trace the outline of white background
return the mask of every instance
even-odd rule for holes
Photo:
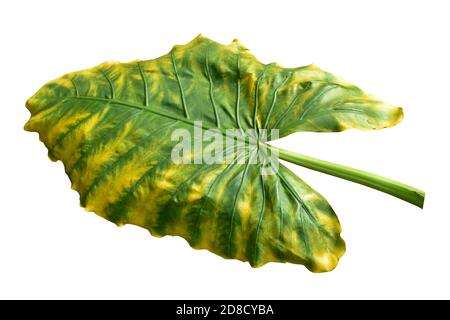
[[[1,101],[0,214],[0,298],[255,298],[311,299],[317,298],[450,298],[450,206],[448,136],[450,118],[449,7],[445,1],[257,1],[104,1],[42,1],[2,1],[0,5],[1,55],[0,82]],[[335,134],[297,133],[274,144],[291,150],[375,172],[424,189],[427,193],[424,211],[378,191],[299,167],[289,166],[330,201],[340,219],[348,250],[334,271],[324,274],[312,274],[300,265],[270,264],[256,270],[243,262],[226,260],[208,252],[192,250],[183,239],[175,237],[153,238],[143,229],[132,226],[119,227],[80,208],[77,193],[71,189],[62,164],[49,161],[46,148],[38,140],[37,134],[23,131],[23,125],[30,116],[23,103],[44,83],[65,73],[94,66],[106,60],[125,61],[154,58],[168,52],[174,44],[187,43],[199,33],[225,44],[238,37],[263,63],[275,61],[289,67],[314,63],[323,69],[338,75],[386,101],[404,108],[405,120],[395,128],[374,132],[349,131]]]

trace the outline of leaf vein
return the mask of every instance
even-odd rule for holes
[[[262,188],[262,206],[257,225],[255,238],[254,249],[254,253],[253,260],[255,264],[257,260],[258,250],[258,245],[257,247],[258,242],[259,234],[261,227],[266,207],[266,193],[264,181],[264,176],[260,175],[261,184]]]
[[[176,63],[173,50],[171,52],[171,60],[175,75],[178,85],[180,93],[182,104],[182,105],[185,115],[188,119],[190,118],[189,113],[187,108],[185,96],[183,86],[182,86],[178,71],[176,64]]]
[[[75,91],[75,95],[78,96],[79,96],[79,91],[74,79],[73,78],[69,78],[73,86]]]
[[[209,50],[207,50],[205,57],[205,61],[206,69],[208,77],[209,85],[209,94],[210,100],[212,104],[216,120],[216,124],[219,129],[221,127],[220,120],[217,108],[214,97],[213,88],[213,82],[210,70],[209,63]]]
[[[257,121],[257,118],[259,106],[259,86],[261,81],[265,74],[267,67],[267,65],[265,65],[263,70],[261,74],[258,78],[255,84],[254,110],[253,121],[253,129],[257,130],[258,134],[259,132],[259,125]]]
[[[147,107],[149,103],[148,102],[149,96],[148,91],[148,87],[147,78],[142,67],[141,62],[142,61],[138,61],[137,63],[140,73],[143,82],[144,88],[144,98],[145,106]]]
[[[271,105],[269,109],[268,113],[264,122],[263,128],[267,128],[268,121],[269,121],[275,105],[276,104],[277,96],[278,93],[281,87],[286,83],[289,78],[289,75],[287,75],[280,85],[275,89]]]
[[[238,128],[242,130],[240,131],[243,131],[240,121],[240,104],[241,86],[241,82],[240,84],[241,78],[241,58],[239,53],[238,52],[237,59],[237,71],[238,75],[236,83],[237,88],[236,101],[236,107],[235,109],[236,115],[235,115]]]
[[[99,70],[100,72],[105,78],[109,84],[111,95],[110,99],[115,99],[115,90],[113,84],[111,80],[108,76],[104,70],[100,69]]]
[[[227,250],[228,255],[231,255],[231,241],[234,228],[234,220],[237,202],[245,179],[249,166],[251,161],[249,159],[246,164],[243,172],[242,175],[238,189],[234,198],[233,201],[232,211],[230,221],[230,229],[228,237]]]

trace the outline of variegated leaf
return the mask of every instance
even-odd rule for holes
[[[48,149],[51,160],[61,160],[75,190],[79,192],[82,206],[119,225],[134,224],[148,229],[154,236],[175,235],[185,238],[193,248],[209,250],[223,257],[249,261],[252,266],[260,266],[271,261],[303,264],[313,272],[329,271],[334,268],[345,250],[338,218],[324,198],[281,164],[277,175],[260,175],[260,164],[251,164],[248,160],[256,150],[245,155],[245,163],[191,164],[175,164],[169,156],[177,142],[172,141],[171,135],[175,129],[185,129],[194,135],[194,121],[199,120],[207,127],[225,129],[278,128],[282,137],[297,131],[340,131],[348,128],[378,129],[394,125],[402,119],[402,110],[385,104],[350,84],[312,65],[298,68],[283,68],[276,64],[262,64],[237,40],[225,46],[199,35],[188,44],[174,47],[168,54],[156,59],[126,63],[108,62],[91,69],[70,73],[48,83],[26,102],[32,116],[24,128],[38,133]],[[195,149],[188,157],[195,157]]]

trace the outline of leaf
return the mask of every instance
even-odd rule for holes
[[[175,129],[184,129],[194,136],[196,120],[201,120],[205,128],[218,128],[223,135],[224,129],[279,129],[281,137],[297,131],[341,131],[349,128],[378,129],[395,125],[402,119],[402,110],[385,104],[350,84],[312,65],[298,68],[283,68],[275,63],[263,65],[237,40],[225,46],[199,35],[188,44],[174,47],[169,53],[157,59],[127,63],[108,62],[91,69],[70,73],[48,83],[26,102],[32,116],[25,126],[25,130],[37,132],[48,149],[51,160],[61,160],[83,207],[119,225],[134,224],[146,228],[155,236],[174,235],[183,237],[195,249],[207,249],[223,257],[248,261],[254,268],[271,261],[304,264],[310,271],[319,272],[333,270],[346,248],[340,236],[341,228],[334,211],[323,197],[281,164],[277,175],[261,175],[261,164],[251,164],[249,160],[260,151],[254,145],[241,162],[210,164],[175,164],[169,156],[178,142],[170,138]],[[204,146],[188,155],[188,161],[207,150]],[[231,149],[227,153],[238,157],[238,149]]]

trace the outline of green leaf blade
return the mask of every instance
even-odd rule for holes
[[[340,236],[341,228],[334,211],[323,197],[282,165],[276,175],[261,175],[261,164],[248,164],[252,149],[244,157],[248,163],[192,164],[175,164],[169,157],[177,142],[170,139],[174,129],[183,129],[194,137],[194,121],[201,120],[205,128],[236,129],[280,129],[281,137],[297,131],[340,131],[348,128],[375,129],[391,126],[401,120],[401,109],[384,104],[355,87],[313,66],[297,68],[283,68],[276,64],[262,65],[238,40],[226,46],[200,36],[188,44],[174,47],[169,54],[156,59],[126,63],[109,62],[93,68],[68,74],[48,83],[26,102],[32,116],[25,126],[25,130],[37,132],[48,149],[51,160],[61,160],[83,207],[119,225],[134,224],[146,228],[155,236],[175,235],[185,238],[193,248],[209,250],[223,257],[247,261],[256,268],[268,262],[287,262],[305,265],[312,272],[332,271],[345,251],[345,244]],[[186,159],[194,159],[199,151],[193,149]]]

